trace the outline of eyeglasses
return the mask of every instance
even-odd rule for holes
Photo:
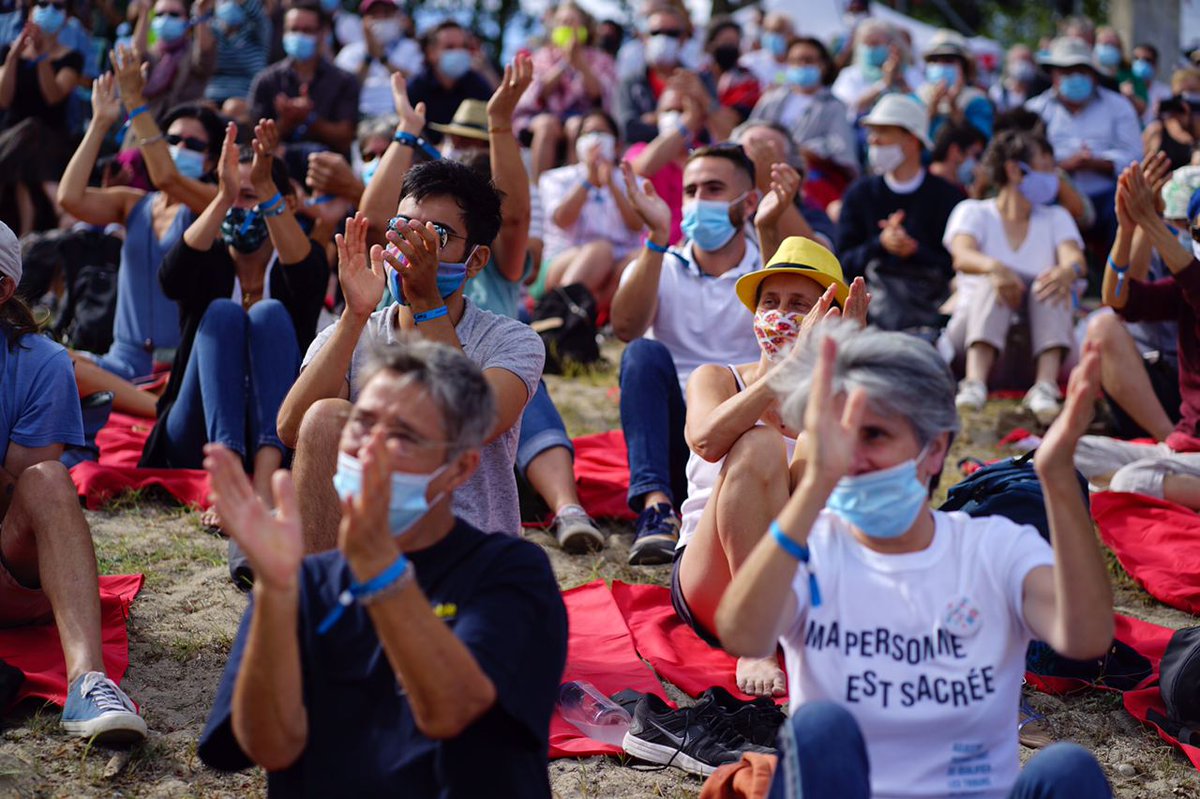
[[[682,30],[676,30],[667,29],[663,30],[653,30],[648,34],[652,37],[657,36],[664,36],[672,38],[679,39],[683,37],[684,33]]]
[[[457,238],[466,240],[466,236],[450,232],[444,225],[436,222],[432,222],[433,227],[439,238],[439,244],[442,249],[447,247],[450,238]],[[410,217],[403,215],[397,215],[388,221],[388,230],[399,232],[398,227],[407,227],[411,222],[416,221],[421,225],[425,224],[419,220],[414,220]]]
[[[36,0],[34,4],[40,7],[53,7],[61,10],[65,10],[67,4],[63,2],[55,2],[52,0]]]
[[[360,442],[382,424],[386,436],[387,448],[392,454],[405,456],[414,454],[418,451],[446,445],[445,441],[424,439],[414,434],[410,428],[397,425],[388,425],[374,413],[360,408],[354,408],[341,414],[342,423],[345,431],[354,442]]]
[[[182,13],[174,10],[167,11],[155,11],[155,17],[162,17],[183,18],[186,16]]]
[[[167,134],[164,138],[169,145],[182,145],[189,150],[202,153],[207,152],[208,146],[208,142],[198,138],[182,136],[175,134]]]

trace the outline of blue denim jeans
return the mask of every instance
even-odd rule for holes
[[[291,318],[282,304],[275,300],[260,300],[248,312],[232,300],[215,300],[202,317],[177,397],[165,421],[169,461],[174,468],[201,468],[204,443],[219,443],[250,459],[261,447],[270,446],[287,453],[277,434],[276,421],[279,407],[298,374],[300,355]]]
[[[151,354],[146,352],[144,348],[120,342],[114,342],[106,354],[81,353],[103,369],[128,381],[134,380],[151,374],[153,370],[153,358]]]
[[[807,797],[838,797],[842,799],[870,799],[869,764],[865,744],[858,724],[848,710],[834,702],[811,702],[801,707],[782,727],[778,736],[779,762],[768,799],[803,799]],[[1072,743],[1056,743],[1041,751],[1027,763],[1009,793],[1009,799],[1111,799],[1111,789],[1098,763],[1086,749]]]
[[[627,446],[630,473],[629,506],[636,512],[642,510],[645,495],[653,490],[668,494],[676,506],[686,497],[686,465],[690,453],[684,434],[686,408],[672,355],[662,343],[647,339],[637,339],[626,347],[620,364],[620,415]]]
[[[530,463],[539,455],[549,449],[562,446],[574,455],[573,445],[565,429],[565,425],[550,396],[544,381],[539,381],[538,388],[527,404],[522,416],[515,464],[523,476]]]

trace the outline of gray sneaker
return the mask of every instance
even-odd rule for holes
[[[564,508],[556,515],[553,524],[554,534],[560,545],[567,553],[576,554],[598,551],[603,548],[605,541],[604,536],[583,508],[577,505]]]

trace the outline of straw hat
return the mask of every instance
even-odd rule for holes
[[[769,262],[764,268],[742,276],[735,284],[735,290],[740,301],[752,312],[756,311],[759,289],[762,282],[777,274],[796,274],[812,279],[824,288],[835,285],[835,297],[839,306],[844,306],[849,292],[840,263],[834,254],[813,240],[798,236],[793,236],[785,239]]]

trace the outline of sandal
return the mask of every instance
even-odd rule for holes
[[[1019,741],[1022,746],[1033,749],[1041,749],[1053,743],[1046,726],[1046,716],[1033,708],[1026,699],[1022,698],[1019,709],[1019,720],[1018,727]]]

